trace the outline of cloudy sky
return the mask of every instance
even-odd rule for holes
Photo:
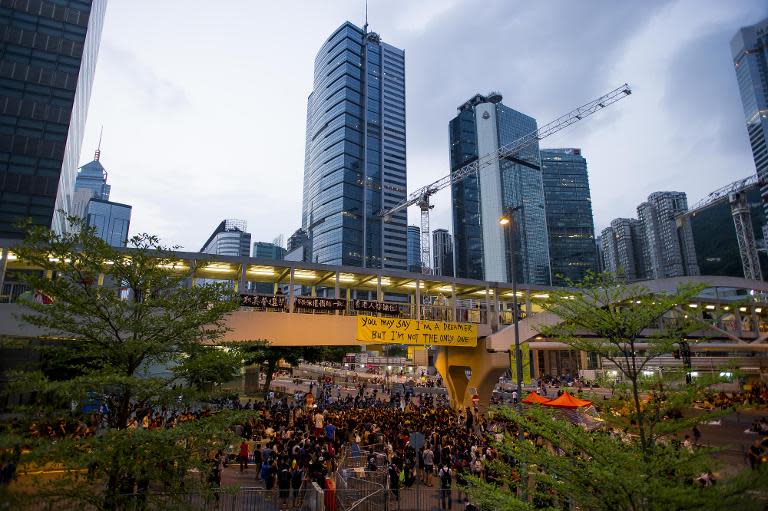
[[[619,2],[614,1],[408,0],[369,0],[369,28],[406,52],[408,187],[414,189],[448,173],[448,124],[458,105],[478,91],[500,90],[507,105],[545,122],[628,81],[635,94],[607,110],[544,141],[541,147],[581,147],[588,161],[596,229],[600,230],[617,216],[636,216],[636,207],[651,191],[685,190],[691,204],[714,189],[754,171],[728,44],[737,29],[768,16],[765,0],[723,2],[714,0]],[[109,173],[113,200],[133,204],[132,232],[151,232],[188,250],[198,250],[222,218],[245,218],[255,241],[290,235],[300,225],[306,106],[312,83],[314,55],[326,38],[346,19],[362,25],[364,0],[218,0],[109,0],[81,161],[90,161],[103,124],[102,161]],[[436,195],[432,226],[450,228],[450,191]],[[409,212],[411,223],[417,223],[417,209]]]

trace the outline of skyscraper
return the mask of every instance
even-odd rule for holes
[[[4,119],[4,129],[0,134],[0,238],[19,238],[24,234],[14,226],[22,218],[30,218],[34,224],[52,228],[59,233],[66,230],[66,216],[71,212],[75,180],[107,0],[68,0],[44,1],[4,0],[0,9],[0,33],[3,39],[0,54],[0,112]]]
[[[104,240],[112,246],[121,247],[126,246],[128,238],[130,222],[131,218],[132,206],[111,201],[93,198],[88,202],[87,211],[87,221],[89,225],[95,228],[97,236]]]
[[[583,279],[588,271],[598,272],[597,256],[594,235],[594,227],[586,159],[582,155],[580,149],[567,148],[565,149],[541,149],[541,156],[550,259],[553,285],[565,285],[568,279],[575,282]]]
[[[435,275],[446,276],[453,276],[453,239],[449,232],[445,229],[437,229],[433,231],[432,245],[433,259],[433,270]]]
[[[753,154],[757,175],[767,181],[761,186],[764,216],[768,217],[768,18],[754,25],[741,28],[731,41],[731,51],[743,106],[747,130]],[[764,231],[764,239],[768,239]]]
[[[409,225],[407,228],[407,271],[414,272],[420,273],[422,270],[420,228],[417,226]]]
[[[210,254],[232,256],[250,256],[251,234],[246,232],[247,224],[244,220],[226,219],[219,224],[200,250],[200,252]]]
[[[519,282],[550,285],[550,272],[547,229],[545,214],[544,196],[538,143],[516,154],[494,163],[472,176],[452,185],[453,216],[455,243],[456,276],[498,281],[510,281],[510,244],[498,220],[508,208],[519,207],[512,232],[516,233],[517,273]],[[455,171],[467,164],[537,129],[536,120],[502,104],[501,94],[491,93],[487,96],[477,94],[458,108],[458,115],[449,123],[451,172]]]
[[[286,249],[273,243],[265,242],[255,242],[253,245],[253,249],[252,256],[258,258],[263,258],[281,260],[285,258],[286,253]]]
[[[403,51],[381,41],[379,35],[345,21],[322,46],[315,59],[314,89],[308,98],[302,224],[311,241],[311,261],[320,263],[405,270],[407,266],[406,212],[402,211],[385,223],[377,213],[406,199],[405,72]]]
[[[688,210],[686,193],[681,192],[654,192],[649,196],[647,201],[639,205],[637,209],[639,219],[642,224],[645,255],[649,272],[648,278],[655,279],[690,275],[691,276],[699,275],[699,270],[697,262],[692,230],[689,219],[684,219],[679,225],[675,218],[677,214]]]
[[[645,258],[642,222],[636,219],[624,218],[617,218],[612,221],[610,226],[603,230],[600,235],[603,260],[603,265],[606,272],[617,274],[630,281],[642,280],[647,278],[647,264]]]

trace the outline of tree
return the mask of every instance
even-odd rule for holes
[[[291,365],[295,365],[301,361],[311,362],[330,361],[341,361],[347,350],[347,347],[315,346],[289,347],[271,346],[267,341],[257,341],[255,342],[244,342],[232,343],[228,345],[238,350],[243,360],[243,365],[247,366],[255,364],[266,365],[265,372],[265,381],[263,392],[268,393],[278,364],[281,360]]]
[[[224,319],[239,306],[235,293],[223,284],[188,285],[194,272],[154,236],[142,233],[130,239],[128,249],[113,248],[96,236],[94,229],[71,217],[75,230],[61,235],[39,227],[31,227],[24,242],[13,249],[18,258],[34,269],[23,277],[41,300],[19,300],[26,310],[17,318],[50,334],[28,346],[41,352],[42,366],[9,373],[9,391],[31,396],[33,413],[5,427],[4,443],[22,443],[33,448],[25,463],[56,463],[74,471],[38,489],[42,493],[54,491],[67,500],[77,500],[77,488],[87,488],[102,505],[112,508],[122,480],[136,481],[143,474],[166,475],[170,473],[156,470],[157,466],[177,467],[180,471],[161,481],[172,488],[186,483],[178,474],[205,463],[205,452],[187,452],[188,459],[182,463],[179,451],[194,446],[218,447],[227,436],[225,415],[198,421],[198,429],[194,436],[189,428],[149,431],[127,429],[133,413],[142,414],[153,407],[181,405],[178,399],[200,399],[208,386],[231,379],[239,367],[239,358],[213,345],[227,329]],[[103,435],[55,442],[28,436],[32,425],[62,415],[62,404],[75,403],[80,411],[85,403],[107,406],[107,428]],[[78,486],[78,468],[92,467],[92,477],[107,481],[106,493],[95,491],[102,486],[91,481]],[[46,409],[50,416],[40,415]]]
[[[541,330],[543,335],[563,342],[573,349],[595,353],[614,364],[626,383],[617,387],[617,397],[600,403],[602,420],[619,428],[610,433],[606,431],[589,432],[570,423],[563,415],[536,407],[526,408],[522,414],[503,408],[496,412],[512,432],[522,430],[528,433],[528,440],[518,442],[508,432],[498,446],[501,456],[488,468],[499,475],[499,480],[514,481],[523,476],[521,487],[535,504],[499,493],[498,487],[476,479],[471,481],[471,492],[490,509],[537,509],[555,505],[567,498],[583,509],[679,510],[688,509],[763,509],[765,496],[748,491],[765,483],[766,474],[743,473],[720,483],[714,488],[701,488],[693,482],[700,474],[716,465],[711,450],[679,448],[675,435],[694,424],[723,411],[685,418],[678,411],[690,405],[712,381],[702,380],[686,386],[684,375],[673,375],[663,379],[654,374],[647,376],[646,367],[659,355],[672,352],[682,342],[706,326],[682,309],[701,292],[703,286],[684,286],[671,293],[650,294],[642,285],[620,283],[608,275],[589,278],[574,291],[552,291],[544,308],[558,316],[562,323]],[[530,477],[536,484],[530,485],[524,477]]]
[[[685,285],[670,293],[651,293],[641,285],[621,283],[609,274],[602,274],[596,277],[589,276],[581,283],[576,285],[578,293],[565,290],[552,291],[543,308],[560,318],[560,323],[540,329],[543,335],[560,340],[573,349],[593,353],[614,364],[628,386],[632,401],[631,410],[642,451],[646,457],[652,455],[655,445],[655,425],[662,416],[657,409],[647,411],[648,403],[643,404],[641,395],[645,387],[665,391],[653,385],[658,383],[647,377],[645,372],[652,361],[661,355],[673,352],[695,332],[706,328],[706,324],[681,310],[707,286],[701,285]],[[650,403],[651,408],[665,400],[657,400]]]
[[[129,240],[129,251],[112,247],[96,236],[93,228],[81,224],[73,233],[60,235],[38,227],[31,228],[25,243],[13,249],[17,256],[41,271],[26,274],[25,279],[32,289],[51,299],[51,303],[23,300],[19,302],[30,311],[19,315],[21,320],[50,332],[52,337],[68,339],[65,344],[48,340],[37,345],[45,357],[55,357],[59,366],[67,366],[79,373],[64,381],[55,381],[37,373],[36,384],[48,384],[44,391],[60,393],[70,400],[80,401],[94,391],[105,394],[110,411],[110,427],[123,428],[136,408],[144,406],[175,384],[184,382],[179,376],[204,354],[207,361],[221,361],[213,346],[207,346],[226,332],[224,317],[239,306],[234,292],[220,283],[190,287],[185,284],[192,278],[192,269],[183,265],[168,247],[163,246],[155,235],[140,234]],[[182,366],[178,371],[164,374],[154,370],[159,367]],[[25,386],[31,374],[18,375]],[[228,376],[234,375],[237,364],[233,363]]]

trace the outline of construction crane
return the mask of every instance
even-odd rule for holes
[[[500,147],[492,153],[486,154],[446,176],[411,193],[406,200],[399,204],[379,212],[378,216],[383,217],[384,221],[389,222],[393,215],[413,205],[418,205],[421,211],[421,260],[423,273],[429,273],[432,263],[430,259],[430,231],[429,212],[434,206],[430,204],[430,197],[448,186],[456,184],[503,159],[514,156],[524,149],[538,142],[628,96],[632,93],[630,86],[626,83],[600,97],[580,106],[535,130],[511,142]]]
[[[687,211],[675,215],[677,227],[681,227],[687,218],[695,215],[699,212],[708,208],[727,201],[730,205],[735,228],[736,237],[745,278],[751,280],[762,280],[762,274],[759,262],[758,252],[753,230],[750,209],[747,199],[747,193],[763,185],[764,181],[756,175],[752,175],[746,178],[738,180],[712,192]]]

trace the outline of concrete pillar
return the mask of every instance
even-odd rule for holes
[[[97,278],[97,285],[98,287],[102,287],[104,283],[104,277],[105,277],[104,273],[100,272]]]
[[[456,291],[456,286],[454,281],[451,286],[451,301],[452,317],[452,321],[456,322],[457,320],[458,322],[457,315]]]
[[[533,377],[534,379],[539,377],[541,373],[540,374],[539,361],[539,350],[531,350],[532,355],[533,359]]]
[[[334,296],[337,299],[341,298],[340,297],[340,272],[336,271],[335,275]]]
[[[416,279],[415,296],[415,319],[420,320],[421,318],[421,304],[420,279]]]
[[[311,292],[310,296],[312,297],[316,297],[316,286],[312,285],[314,286],[311,286]]]
[[[531,293],[530,291],[526,291],[525,293],[524,291],[525,301],[525,307],[526,317],[530,317],[532,314],[532,308]]]
[[[379,301],[383,301],[383,295],[381,285],[382,276],[380,272],[379,272],[377,276],[377,292],[376,296],[377,296],[376,300]]]
[[[197,286],[198,277],[192,277],[191,281],[191,285],[193,288]]]
[[[289,293],[288,297],[289,303],[289,313],[294,313],[294,277],[295,269],[291,268],[290,272],[289,285]]]
[[[9,251],[8,247],[2,250],[2,256],[0,259],[0,294],[1,296],[4,285],[5,273],[6,273]]]
[[[247,293],[247,266],[244,262],[241,266],[240,276],[238,284],[237,289],[240,293]]]
[[[486,323],[490,326],[492,326],[492,315],[490,309],[490,289],[488,285],[486,283],[485,293],[486,315]]]

